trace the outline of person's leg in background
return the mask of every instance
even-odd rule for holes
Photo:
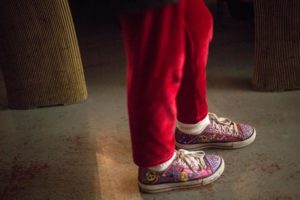
[[[178,148],[191,149],[201,149],[209,147],[228,148],[240,148],[249,145],[254,141],[256,134],[255,129],[248,125],[233,122],[226,118],[220,118],[214,114],[210,113],[208,115],[208,108],[206,100],[206,67],[208,55],[209,45],[212,38],[213,21],[210,12],[205,4],[204,0],[188,0],[186,6],[186,11],[184,16],[187,33],[186,58],[181,86],[177,98],[178,120],[176,132],[176,144]]]
[[[127,77],[128,109],[134,162],[139,166],[139,178],[140,186],[143,191],[154,192],[177,189],[183,187],[192,187],[212,182],[218,178],[222,173],[224,169],[224,162],[219,156],[205,156],[203,152],[192,152],[181,150],[175,151],[174,131],[177,115],[176,97],[181,83],[183,67],[185,60],[185,36],[186,32],[184,20],[184,15],[187,11],[185,6],[189,0],[180,0],[178,4],[172,5],[168,5],[158,9],[150,9],[143,13],[139,14],[130,14],[126,15],[121,18],[122,29],[127,57]],[[198,13],[198,17],[202,17],[201,13]]]

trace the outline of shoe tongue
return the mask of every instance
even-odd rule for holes
[[[211,168],[211,164],[205,155],[203,159],[204,160],[206,167],[207,168]]]
[[[242,132],[242,128],[241,128],[240,124],[237,124],[237,127],[240,132]]]
[[[242,139],[244,137],[244,133],[242,128],[239,123],[238,125],[237,123],[237,128],[239,132],[238,136],[239,135],[240,135]]]

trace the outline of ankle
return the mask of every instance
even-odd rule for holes
[[[197,135],[203,132],[205,129],[210,123],[209,116],[207,115],[204,119],[200,121],[195,124],[188,124],[181,122],[177,121],[177,127],[180,131],[184,133],[189,134]]]
[[[165,170],[169,167],[176,157],[176,151],[174,151],[174,153],[172,157],[168,160],[163,163],[160,164],[155,166],[149,167],[147,168],[150,169],[152,171],[160,172]]]

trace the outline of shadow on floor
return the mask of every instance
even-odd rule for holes
[[[210,77],[208,76],[207,84],[209,90],[223,90],[242,91],[254,91],[252,87],[251,79],[250,77],[236,76],[230,76],[226,75],[228,76],[214,76]]]

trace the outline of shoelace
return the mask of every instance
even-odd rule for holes
[[[238,135],[239,133],[236,123],[231,121],[230,119],[222,117],[218,117],[217,115],[213,113],[209,113],[209,117],[210,117],[212,123],[212,127],[214,127],[221,131],[222,132],[229,135],[233,134],[234,135]]]
[[[206,167],[206,164],[204,160],[205,152],[203,151],[189,151],[181,149],[180,149],[176,151],[177,156],[179,160],[185,162],[192,171],[195,172],[195,170],[193,166],[192,167],[192,163],[197,164],[198,168],[198,169],[202,169]]]

